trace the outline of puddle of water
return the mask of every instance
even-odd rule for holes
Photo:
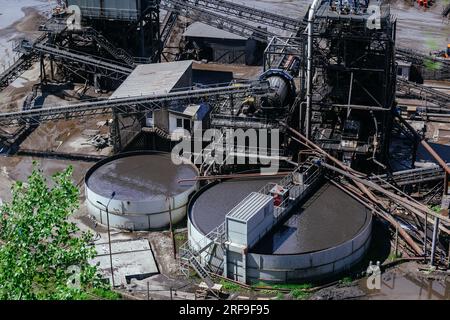
[[[450,300],[450,281],[427,279],[423,277],[419,277],[411,273],[400,273],[395,272],[382,275],[381,289],[368,290],[365,278],[360,281],[359,285],[362,290],[367,294],[366,299],[373,300]]]

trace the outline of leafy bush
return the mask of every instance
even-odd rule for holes
[[[35,299],[85,299],[85,293],[97,288],[101,288],[107,290],[108,286],[102,282],[96,266],[89,265],[88,261],[96,255],[94,247],[90,245],[92,234],[83,232],[73,223],[68,221],[68,217],[77,210],[79,205],[78,200],[79,192],[72,180],[72,167],[53,175],[50,184],[46,179],[36,163],[34,161],[32,174],[28,178],[27,183],[17,182],[12,186],[12,202],[3,204],[0,208],[0,299],[16,300]]]

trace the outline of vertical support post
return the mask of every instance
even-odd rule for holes
[[[150,293],[149,286],[149,282],[147,281],[146,285],[147,283],[147,300],[150,300]]]
[[[140,46],[140,55],[141,57],[145,57],[146,53],[145,39],[144,24],[142,19],[139,23],[139,28]],[[153,22],[154,21],[150,21],[151,26]],[[152,26],[149,27],[152,28]]]
[[[433,234],[432,243],[431,254],[430,265],[433,266],[435,261],[434,260],[436,245],[438,234],[440,218],[436,217],[433,229]]]
[[[156,33],[157,37],[156,41],[157,51],[157,60],[156,62],[160,63],[161,61],[161,56],[164,48],[163,47],[161,36],[160,23],[159,24],[160,18],[160,11],[158,6],[155,11],[155,15],[156,27],[157,28],[156,32],[154,31]]]
[[[351,107],[350,109],[352,95],[353,81],[354,74],[355,73],[351,72],[350,85],[348,99],[347,117],[348,118],[349,118],[351,111]]]
[[[449,247],[447,261],[447,269],[450,270],[450,244],[449,242]]]
[[[93,76],[94,78],[94,88],[96,92],[99,90],[100,90],[99,79],[98,80],[99,76],[96,72]]]
[[[110,133],[111,139],[113,146],[113,153],[116,154],[120,152],[122,148],[120,131],[118,115],[113,111],[113,121],[110,129]]]
[[[242,269],[243,273],[242,275],[243,279],[243,283],[247,284],[247,262],[246,260],[247,256],[247,252],[245,251],[242,255],[242,259],[243,259],[242,263],[243,265]]]
[[[171,286],[170,289],[170,300],[173,300],[173,290]]]
[[[302,103],[299,103],[299,111],[298,109],[299,115],[299,132],[303,132],[304,124],[303,116],[302,112],[303,110],[302,106],[304,105],[304,102],[300,102]]]
[[[223,276],[227,278],[228,276],[228,250],[227,246],[224,246],[223,263]]]
[[[444,186],[444,195],[448,195],[448,183],[449,179],[448,181],[449,177],[448,172],[444,170],[445,171]],[[448,208],[444,208],[442,209],[446,209]]]
[[[427,254],[427,241],[428,223],[428,216],[427,212],[425,212],[425,216],[424,231],[424,242],[423,247],[424,257],[424,261],[426,264]]]
[[[395,240],[395,260],[398,256],[398,227],[396,227]]]
[[[53,82],[54,78],[54,63],[53,56],[50,56],[50,65],[51,79]]]
[[[45,77],[45,70],[44,57],[41,53],[40,58],[40,79],[41,83],[44,83],[45,79],[46,75]]]
[[[234,99],[233,94],[230,94],[230,106],[233,113],[234,116]]]
[[[109,250],[110,266],[111,270],[112,284],[113,288],[115,287],[114,272],[112,259],[112,255],[111,236],[110,229],[109,214],[109,210],[107,205],[106,208],[107,221],[108,237]]]
[[[305,131],[306,129],[305,135],[307,139],[310,139],[311,126],[311,122],[312,96],[313,96],[312,89],[312,80],[313,76],[312,74],[313,46],[313,26],[315,11],[320,2],[319,0],[314,0],[309,10],[308,15],[308,30],[307,35],[308,33],[307,48],[307,100],[306,117],[305,122],[306,126]]]
[[[176,246],[173,229],[172,216],[171,207],[172,209],[171,199],[173,198],[169,197],[168,199],[169,203],[169,218],[170,230],[173,247],[173,256],[175,260],[176,258]]]

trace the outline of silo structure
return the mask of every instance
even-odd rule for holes
[[[105,19],[129,21],[137,21],[144,15],[148,8],[159,5],[159,1],[153,0],[67,0],[65,5],[69,6],[74,5],[78,6],[81,10],[82,17],[94,19]]]
[[[185,162],[179,165],[174,164],[169,153],[150,151],[141,151],[118,154],[103,160],[95,164],[87,173],[85,177],[86,202],[89,214],[95,217],[98,222],[107,225],[107,206],[110,226],[130,230],[148,230],[166,228],[171,222],[174,224],[182,220],[186,213],[186,208],[190,196],[197,188],[197,183],[194,178],[199,174],[195,165]],[[192,179],[186,182],[179,182],[183,179]]]

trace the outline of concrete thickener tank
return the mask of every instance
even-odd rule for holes
[[[106,224],[106,211],[103,205],[107,205],[113,192],[117,193],[108,206],[110,226],[130,230],[144,230],[164,228],[169,225],[171,218],[173,223],[177,223],[184,217],[189,197],[196,189],[198,184],[194,181],[179,183],[179,179],[193,179],[198,175],[198,171],[194,165],[188,164],[175,165],[172,161],[170,153],[152,152],[129,152],[110,157],[95,164],[87,173],[85,178],[86,196],[86,201],[89,213],[95,217],[101,224]]]
[[[226,277],[249,283],[261,281],[282,283],[319,280],[349,269],[363,258],[370,244],[372,225],[372,215],[362,204],[333,185],[326,182],[321,184],[315,192],[286,218],[284,222],[277,226],[246,251],[246,259],[239,264],[245,266],[245,278],[241,277],[233,267],[228,266]],[[203,187],[191,200],[188,211],[188,228],[190,245],[195,247],[205,235],[223,222],[227,213],[238,204],[253,191],[257,191],[268,182],[274,182],[267,180],[228,181]],[[216,250],[208,260],[212,270],[224,270],[224,251]]]

